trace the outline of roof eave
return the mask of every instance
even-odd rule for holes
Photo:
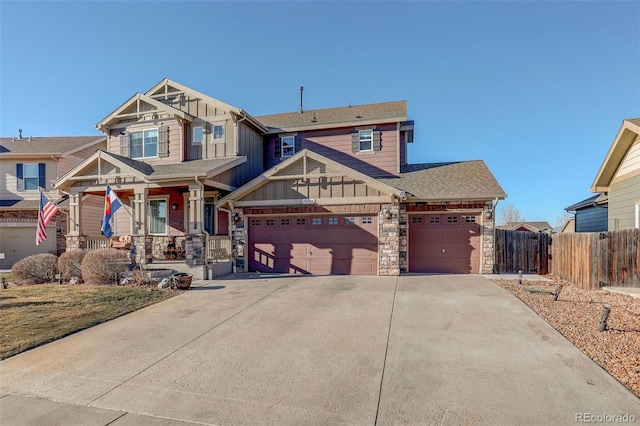
[[[640,134],[640,126],[628,120],[624,120],[595,178],[590,190],[592,192],[608,192],[610,184],[626,154],[636,139]]]
[[[394,123],[401,122],[406,120],[406,116],[404,117],[385,117],[377,119],[371,119],[365,120],[318,124],[300,126],[280,127],[277,128],[273,127],[267,129],[267,134],[277,134],[281,133],[312,130],[347,127],[356,127],[371,125],[377,125],[385,123]]]

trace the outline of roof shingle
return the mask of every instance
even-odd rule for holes
[[[39,137],[18,139],[8,138],[0,138],[0,153],[13,154],[50,154],[59,155],[91,143],[106,140],[105,136],[98,136],[81,136],[59,137]]]

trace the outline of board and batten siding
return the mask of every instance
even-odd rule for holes
[[[635,228],[635,214],[636,204],[640,203],[640,174],[611,185],[609,195],[609,204],[608,208],[609,214],[608,223],[609,231]]]
[[[397,173],[399,144],[396,123],[366,127],[381,130],[381,151],[357,152],[352,152],[352,133],[355,129],[354,127],[326,130],[299,132],[300,143],[299,150],[308,149],[358,171],[371,176],[377,176],[393,174]],[[265,163],[267,169],[274,166],[283,160],[275,155],[279,151],[275,145],[281,142],[277,135],[267,136]]]
[[[242,122],[237,126],[238,134],[238,154],[247,157],[247,161],[234,169],[233,186],[239,187],[261,174],[264,170],[264,165],[263,161],[264,155],[264,148],[262,135],[251,127]]]
[[[5,159],[2,160],[2,173],[0,173],[0,199],[9,199],[39,200],[39,190],[23,191],[18,191],[17,166],[18,163],[25,164],[34,164],[45,163],[45,190],[50,198],[55,198],[56,191],[50,184],[58,178],[57,166],[57,161],[50,158],[35,158],[33,159],[25,159],[21,160]]]

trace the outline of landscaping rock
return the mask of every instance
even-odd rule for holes
[[[170,279],[166,278],[163,278],[158,285],[158,288],[163,290],[167,290],[171,288],[171,283]]]

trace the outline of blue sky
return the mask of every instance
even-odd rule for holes
[[[512,202],[527,220],[555,223],[565,207],[590,196],[589,188],[624,118],[640,117],[640,2],[624,2],[415,2],[118,2],[0,2],[0,136],[13,136],[22,127],[24,136],[99,135],[94,125],[134,94],[147,91],[165,76],[256,115],[298,110],[300,84],[304,86],[304,109],[312,109],[407,99],[409,119],[416,120],[415,141],[409,152],[411,163],[484,159],[509,196],[501,205]]]

